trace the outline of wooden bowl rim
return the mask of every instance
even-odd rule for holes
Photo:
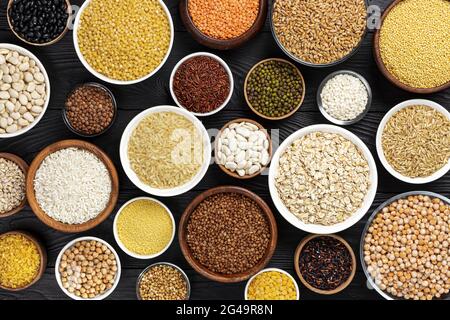
[[[246,118],[238,118],[228,122],[221,128],[216,137],[215,142],[215,159],[216,163],[223,172],[234,178],[245,180],[253,178],[261,174],[269,165],[272,158],[273,152],[272,140],[269,134],[267,129],[264,128],[261,124],[254,120]],[[253,124],[257,126],[263,131],[268,139],[269,143],[269,162],[264,166],[257,172],[251,175],[247,175],[241,176],[235,172],[229,170],[219,163],[217,158],[218,142],[221,135],[224,130],[234,123],[240,123],[242,122],[248,122]]]
[[[268,4],[266,0],[259,0],[259,11],[251,27],[242,34],[235,38],[223,40],[210,37],[200,31],[194,23],[189,12],[188,4],[189,0],[181,0],[179,4],[180,15],[184,25],[195,40],[201,44],[213,49],[224,50],[232,49],[242,45],[254,37],[263,27],[267,16],[268,8]]]
[[[379,69],[386,79],[399,88],[412,93],[423,94],[429,94],[439,92],[450,88],[450,80],[444,84],[436,87],[430,88],[415,88],[403,83],[394,76],[386,67],[381,56],[380,45],[380,35],[383,24],[385,19],[393,8],[397,5],[404,0],[393,0],[390,4],[384,11],[381,17],[380,22],[380,27],[376,29],[374,34],[373,41],[373,50],[375,61]]]
[[[256,63],[248,72],[245,78],[244,83],[244,96],[247,104],[252,111],[257,115],[265,119],[274,121],[286,119],[286,118],[290,117],[297,112],[302,105],[306,94],[306,86],[304,78],[299,68],[291,62],[287,60],[280,58],[267,58],[269,59],[264,59]],[[279,117],[270,117],[263,114],[257,111],[252,105],[249,100],[247,92],[247,86],[249,77],[256,68],[260,65],[270,61],[277,61],[289,64],[295,69],[300,76],[302,84],[303,89],[301,98],[299,104],[289,113]]]
[[[264,200],[250,190],[241,187],[233,186],[218,186],[205,191],[194,198],[184,211],[179,222],[178,235],[180,247],[184,257],[192,268],[207,279],[223,283],[235,283],[247,280],[254,275],[266,267],[274,253],[277,243],[278,233],[276,220],[270,208]],[[211,271],[202,265],[193,257],[186,240],[186,228],[191,214],[202,201],[211,196],[220,193],[237,193],[246,196],[256,202],[261,209],[265,216],[270,229],[271,239],[264,256],[256,265],[247,271],[231,275],[220,274]]]
[[[21,287],[15,288],[10,288],[0,285],[1,289],[12,292],[16,292],[24,290],[30,287],[41,279],[45,271],[47,263],[47,253],[43,245],[35,236],[30,233],[26,231],[18,230],[13,230],[15,231],[10,231],[0,234],[0,238],[10,235],[20,235],[31,241],[36,247],[38,251],[40,258],[40,266],[38,271],[34,279],[28,284]]]
[[[26,188],[26,180],[29,168],[28,164],[21,158],[18,156],[14,154],[5,152],[0,152],[0,158],[3,158],[12,161],[16,164],[17,164],[24,174],[25,178],[25,191],[24,189],[25,196],[21,203],[15,208],[5,213],[1,214],[0,215],[0,219],[3,218],[9,217],[19,212],[24,208],[27,203]]]
[[[30,165],[26,181],[27,195],[28,203],[38,219],[48,226],[56,230],[66,233],[76,233],[86,231],[95,227],[107,219],[114,209],[117,202],[119,191],[119,180],[117,171],[113,163],[107,154],[103,150],[91,143],[85,141],[72,139],[74,140],[62,140],[48,146],[41,150]],[[44,212],[40,207],[35,197],[34,182],[35,175],[42,162],[46,157],[55,152],[66,148],[76,148],[85,150],[92,153],[104,164],[108,171],[111,181],[111,189],[110,198],[104,210],[93,219],[81,224],[66,224],[53,219]]]
[[[67,6],[67,10],[68,16],[66,26],[64,30],[58,37],[54,39],[49,42],[43,43],[36,43],[30,42],[19,36],[19,35],[13,28],[9,13],[14,0],[9,0],[7,7],[6,15],[7,17],[7,21],[10,29],[16,37],[22,41],[23,42],[29,45],[40,47],[48,46],[56,43],[62,39],[68,31],[71,22],[73,17],[72,10],[72,6],[70,2],[70,0],[65,0]]]
[[[338,235],[334,234],[324,234],[326,235],[318,234],[314,234],[306,237],[301,240],[295,251],[294,260],[294,264],[295,270],[302,284],[310,290],[316,293],[323,295],[332,295],[340,292],[346,288],[352,282],[354,277],[356,273],[356,257],[354,252],[352,248],[345,239]],[[331,290],[324,290],[318,289],[309,284],[303,277],[299,267],[299,261],[300,255],[305,245],[311,240],[320,237],[330,237],[335,239],[341,242],[346,247],[350,254],[352,259],[352,270],[350,275],[347,280],[335,289]]]

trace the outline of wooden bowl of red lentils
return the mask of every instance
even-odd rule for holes
[[[186,28],[197,42],[212,49],[227,50],[235,48],[244,44],[256,35],[263,28],[267,15],[268,7],[267,0],[181,0],[179,5],[180,15],[183,22]]]

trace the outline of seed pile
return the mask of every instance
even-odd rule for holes
[[[110,198],[112,186],[110,175],[105,165],[97,156],[90,152],[85,150],[74,148],[66,148],[52,153],[45,158],[36,172],[34,183],[34,187],[36,199],[41,209],[50,217],[60,222],[70,224],[82,224],[98,216],[106,207]]]
[[[174,227],[171,219],[166,209],[158,203],[150,200],[146,200],[142,199],[133,201],[120,211],[117,223],[117,230],[119,239],[127,249],[136,254],[146,256],[156,254],[164,250],[171,240]]]
[[[139,294],[142,300],[186,300],[188,296],[188,292],[186,280],[179,270],[169,265],[160,264],[149,268],[142,277],[139,283]]]
[[[188,0],[188,9],[191,19],[198,30],[207,36],[216,39],[227,40],[239,37],[251,28],[257,17],[259,10],[259,0]]]
[[[370,175],[368,162],[355,144],[338,134],[322,132],[317,131],[306,135],[294,141],[284,152],[280,157],[278,171],[275,180],[275,184],[280,198],[289,211],[304,223],[311,224],[330,226],[344,221],[354,214],[361,207],[370,187]]]
[[[325,236],[312,239],[306,243],[301,252],[298,263],[300,272],[305,281],[313,287],[322,290],[328,291],[337,289],[348,280],[353,270],[352,257],[347,247],[339,240],[333,237]]]
[[[25,174],[18,165],[14,162],[4,158],[0,158],[0,216],[16,208],[21,204],[25,197]]]
[[[67,119],[74,130],[85,135],[94,135],[99,134],[106,130],[110,125],[113,119],[115,110],[112,98],[108,91],[95,85],[86,84],[75,89],[69,96],[65,104]]]
[[[271,238],[269,224],[259,205],[251,199],[243,195],[234,193],[220,193],[211,196],[202,201],[192,213],[187,226],[187,243],[195,259],[212,272],[223,274],[235,274],[247,271],[259,263],[264,256]]]
[[[428,196],[420,195],[415,195],[395,201],[381,210],[373,220],[364,239],[364,258],[369,274],[380,289],[395,297],[418,300],[429,300],[442,297],[450,292],[450,256],[449,252],[450,224],[450,205],[437,198],[433,199]]]
[[[115,1],[113,6],[109,0],[92,0],[81,15],[78,33],[78,45],[83,56],[92,68],[103,75],[112,79],[125,81],[136,80],[148,75],[160,65],[168,52],[171,39],[171,33],[169,18],[158,0],[129,0]]]
[[[31,43],[42,44],[50,42],[59,37],[64,31],[67,25],[69,16],[66,0],[14,0],[10,9],[8,12],[13,29],[21,38]]]
[[[173,91],[179,103],[188,110],[197,113],[208,113],[218,108],[223,105],[230,93],[231,88],[229,76],[226,70],[218,60],[207,56],[196,56],[185,61],[179,66],[175,73],[173,81]]]
[[[217,151],[217,162],[232,172],[236,172],[239,176],[252,175],[261,171],[270,162],[270,156],[269,152],[270,142],[264,129],[260,129],[257,125],[249,122],[244,122],[230,124],[227,128],[226,127],[218,138]]]
[[[266,271],[256,276],[251,282],[248,288],[247,296],[248,300],[297,300],[297,294],[295,285],[293,281],[290,277],[283,273],[278,271]]]
[[[367,89],[362,81],[353,75],[347,74],[339,74],[328,80],[320,93],[323,107],[330,116],[338,120],[347,121],[355,119],[365,111],[368,101],[368,94]]]
[[[383,152],[388,162],[396,171],[405,176],[413,178],[420,177],[427,177],[433,174],[446,165],[450,158],[450,120],[446,116],[435,109],[428,106],[423,106],[417,105],[407,107],[400,110],[391,117],[383,130],[382,139],[382,144]]]
[[[0,48],[0,134],[9,133],[14,133],[25,128],[35,121],[43,111],[44,105],[47,98],[47,91],[44,74],[37,65],[36,61],[25,55],[20,54],[19,52],[3,48]]]
[[[246,86],[246,94],[250,104],[256,111],[268,117],[280,117],[288,114],[294,110],[301,103],[304,88],[301,74],[295,66],[287,62],[275,60],[270,60],[260,64],[249,74]]]
[[[273,15],[273,25],[276,36],[283,47],[294,56],[304,61],[315,64],[328,64],[341,59],[348,55],[360,42],[366,28],[366,8],[364,0],[324,0],[320,1],[312,0],[275,0]]]
[[[92,299],[104,293],[112,288],[116,280],[118,269],[118,264],[114,254],[108,246],[101,242],[94,240],[87,241],[83,240],[77,242],[63,253],[59,267],[59,271],[63,288],[65,288],[68,292],[84,299]]]
[[[142,182],[154,188],[163,189],[178,187],[192,180],[199,171],[204,160],[203,153],[203,138],[201,133],[189,119],[182,115],[172,112],[160,112],[149,115],[140,122],[134,130],[128,143],[128,155],[131,167]]]
[[[20,234],[8,234],[0,236],[0,285],[7,288],[14,289],[28,285],[37,277],[40,267],[40,255],[37,247],[31,240]]]
[[[379,40],[381,56],[384,64],[390,73],[401,82],[414,88],[433,88],[444,84],[450,81],[450,41],[450,2],[446,0],[403,0],[391,10],[386,17],[381,27]]]

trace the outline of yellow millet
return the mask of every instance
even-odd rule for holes
[[[380,49],[383,62],[390,73],[402,83],[415,88],[433,88],[444,84],[450,81],[450,0],[404,0],[394,7],[384,20],[380,34]]]
[[[247,296],[249,300],[297,300],[297,295],[295,285],[292,279],[285,274],[277,271],[268,271],[262,273],[254,278],[249,285],[248,290]]]
[[[83,12],[80,21],[80,26],[78,32],[78,42],[81,53],[91,67],[98,72],[110,78],[125,81],[135,80],[143,77],[155,70],[162,62],[169,49],[171,34],[169,19],[164,10],[157,0],[92,0]]]
[[[117,224],[117,228],[119,239],[127,249],[136,254],[141,255],[152,255],[161,252],[171,240],[174,226],[169,214],[165,208],[154,201],[141,199],[128,204],[119,214]]]
[[[13,289],[22,287],[31,283],[37,276],[40,266],[40,255],[37,247],[32,241],[21,235],[17,234],[8,234],[0,237],[0,284],[1,286]]]

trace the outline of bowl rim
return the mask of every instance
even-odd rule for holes
[[[206,173],[211,162],[211,145],[208,133],[201,121],[190,112],[183,108],[167,105],[160,105],[148,108],[138,114],[129,122],[122,135],[119,150],[121,163],[124,171],[131,182],[142,191],[155,196],[166,197],[176,196],[184,193],[192,189],[202,180]],[[151,187],[140,181],[139,177],[137,175],[131,168],[128,157],[128,144],[132,133],[139,123],[151,113],[172,112],[181,115],[190,120],[202,136],[203,142],[203,162],[201,167],[194,177],[189,181],[177,187],[168,189],[159,189]]]
[[[184,211],[181,217],[178,228],[178,235],[179,243],[182,253],[186,260],[193,269],[201,275],[208,279],[218,282],[225,283],[235,283],[247,280],[252,276],[261,270],[270,262],[276,247],[278,236],[278,232],[276,220],[271,209],[264,200],[250,190],[241,187],[228,185],[224,186],[220,186],[209,189],[197,195],[189,204]],[[202,201],[211,196],[220,193],[237,193],[245,196],[251,199],[258,204],[265,216],[271,233],[271,238],[263,258],[254,266],[250,269],[240,273],[230,275],[220,274],[209,270],[201,264],[194,258],[188,245],[186,239],[187,234],[186,229],[190,217],[192,213]]]
[[[322,115],[329,121],[337,125],[351,125],[356,123],[363,119],[368,113],[372,103],[373,94],[372,93],[371,87],[367,80],[360,74],[351,70],[346,70],[344,69],[333,72],[324,78],[320,84],[317,91],[316,98],[317,104]],[[359,114],[356,118],[349,120],[340,120],[333,117],[325,110],[321,96],[323,90],[328,81],[332,79],[336,76],[341,74],[348,75],[355,77],[360,80],[363,84],[365,88],[368,95],[368,99],[367,103],[363,112]]]
[[[250,109],[258,116],[267,120],[277,121],[285,119],[290,117],[296,113],[300,108],[303,104],[306,94],[306,84],[303,75],[300,70],[296,65],[289,61],[282,58],[267,58],[260,61],[253,65],[246,75],[244,82],[244,97],[247,104]],[[248,79],[255,69],[260,65],[264,63],[270,62],[271,61],[276,61],[287,64],[293,67],[300,76],[302,84],[302,94],[301,99],[298,105],[292,110],[288,113],[284,115],[277,117],[270,117],[261,113],[254,108],[250,102],[247,92]]]
[[[313,292],[323,295],[331,295],[336,294],[344,290],[350,285],[353,280],[356,273],[357,265],[357,261],[356,256],[353,249],[347,241],[342,237],[338,235],[334,234],[312,234],[303,238],[300,242],[295,251],[294,258],[294,265],[296,273],[300,280],[303,285]],[[349,276],[346,281],[336,288],[332,290],[324,290],[316,288],[307,282],[304,278],[300,270],[299,261],[300,255],[305,245],[310,241],[314,239],[321,237],[329,237],[339,241],[346,247],[351,257],[352,261],[352,270]]]
[[[371,152],[363,141],[354,134],[346,129],[334,125],[324,124],[318,124],[305,127],[293,133],[285,139],[273,156],[271,165],[269,171],[269,177],[268,181],[271,198],[280,214],[291,224],[297,228],[303,231],[314,234],[324,234],[328,235],[340,232],[351,227],[363,218],[371,206],[376,196],[378,181],[378,174],[376,164]],[[347,219],[337,224],[329,226],[316,225],[312,224],[306,224],[291,213],[284,204],[280,198],[275,183],[275,176],[277,176],[279,159],[286,149],[297,139],[313,132],[321,132],[334,133],[339,135],[353,143],[362,153],[368,164],[369,168],[371,184],[361,207]]]
[[[62,110],[62,114],[63,120],[69,130],[73,133],[83,138],[93,138],[102,135],[108,131],[113,125],[117,117],[118,109],[117,102],[111,90],[104,85],[96,82],[84,82],[86,83],[81,83],[75,86],[69,93],[66,97],[65,102],[67,102],[68,98],[78,89],[84,87],[94,87],[99,88],[106,92],[109,97],[111,98],[113,106],[113,113],[114,111],[113,117],[109,125],[105,129],[98,133],[92,135],[88,135],[80,132],[75,129],[70,122],[67,115],[67,108],[65,104]]]
[[[450,120],[450,112],[446,110],[443,106],[433,101],[424,99],[411,99],[399,103],[389,110],[382,119],[378,127],[376,138],[376,148],[379,159],[385,169],[394,177],[401,181],[411,184],[423,184],[435,181],[439,179],[449,172],[450,168],[450,158],[448,159],[447,164],[431,175],[427,177],[423,177],[413,178],[405,176],[397,172],[389,163],[385,157],[382,145],[382,138],[385,127],[388,121],[399,111],[407,107],[418,105],[422,105],[430,107],[436,110],[445,116]]]
[[[12,292],[18,292],[26,289],[30,287],[39,281],[42,277],[47,267],[47,263],[48,259],[47,252],[42,242],[31,233],[27,231],[19,230],[12,230],[0,234],[0,238],[10,235],[20,235],[24,237],[33,243],[36,247],[38,251],[40,258],[40,264],[38,272],[35,277],[30,283],[18,288],[10,288],[0,285],[0,289]]]
[[[93,68],[89,64],[84,57],[79,47],[78,40],[78,31],[80,24],[81,17],[84,11],[91,2],[93,0],[86,0],[82,5],[76,15],[73,30],[73,41],[74,45],[78,58],[86,69],[93,75],[97,78],[103,81],[111,84],[120,85],[130,85],[139,83],[148,79],[157,73],[163,66],[167,61],[169,57],[173,47],[174,39],[174,26],[172,17],[165,3],[161,0],[157,0],[162,8],[166,14],[169,23],[170,29],[170,41],[168,49],[164,57],[159,65],[153,70],[148,74],[140,78],[132,80],[119,80],[110,78],[100,73]]]
[[[24,208],[27,203],[26,188],[26,179],[28,172],[29,167],[26,161],[24,160],[20,157],[14,154],[5,152],[0,152],[0,159],[3,158],[10,161],[14,162],[22,171],[24,175],[25,180],[24,182],[25,186],[24,193],[24,198],[20,204],[15,208],[9,211],[4,213],[0,213],[0,219],[4,218],[9,217],[19,212]]]
[[[271,136],[269,135],[268,130],[261,125],[261,124],[254,120],[247,118],[237,118],[226,123],[219,131],[217,135],[214,143],[214,147],[215,153],[214,160],[220,169],[228,175],[234,178],[244,180],[253,178],[263,173],[269,166],[272,158],[273,152],[273,148]],[[219,140],[224,130],[234,123],[241,123],[244,122],[248,122],[253,124],[257,126],[259,130],[263,131],[268,139],[269,143],[269,147],[268,151],[269,155],[269,162],[264,166],[257,172],[251,175],[240,176],[235,172],[230,171],[221,164],[217,158],[217,151],[219,150],[218,145]]]
[[[196,52],[187,55],[180,60],[175,66],[172,71],[170,75],[169,84],[169,88],[172,98],[178,107],[185,109],[193,114],[198,117],[204,117],[212,115],[217,113],[226,107],[229,103],[231,99],[234,92],[234,78],[231,70],[229,66],[223,59],[216,55],[208,52]],[[187,109],[181,104],[177,98],[173,89],[173,81],[176,73],[181,65],[185,62],[190,59],[199,56],[204,56],[209,57],[219,62],[226,71],[228,75],[230,88],[229,93],[224,102],[217,108],[209,112],[203,113],[193,112]]]
[[[105,152],[94,144],[85,141],[72,139],[70,140],[61,140],[46,147],[39,152],[30,165],[26,180],[26,196],[30,207],[38,219],[51,228],[66,233],[76,233],[86,231],[92,229],[106,220],[112,212],[117,202],[119,191],[119,181],[118,174],[113,162]],[[91,153],[97,157],[104,165],[108,171],[111,182],[111,191],[109,200],[103,211],[94,218],[81,224],[67,224],[56,220],[46,214],[41,208],[35,196],[34,183],[35,174],[40,167],[44,159],[54,152],[69,148],[82,149]]]
[[[404,299],[395,298],[379,288],[379,287],[372,278],[367,269],[367,265],[364,259],[364,250],[365,238],[367,234],[368,230],[376,216],[380,213],[383,208],[396,201],[400,199],[408,198],[408,196],[419,195],[428,196],[434,198],[439,198],[450,206],[450,199],[440,194],[434,192],[426,191],[408,191],[391,197],[382,203],[374,210],[372,212],[366,223],[362,232],[360,241],[359,246],[359,255],[361,266],[368,282],[373,289],[382,297],[387,300],[406,300]],[[450,294],[448,294],[445,299],[435,299],[438,300],[450,300]]]
[[[360,39],[356,46],[346,55],[343,57],[330,63],[318,64],[305,61],[297,57],[286,49],[281,43],[276,33],[273,21],[274,5],[277,0],[271,0],[269,8],[269,21],[271,32],[275,41],[280,49],[291,59],[298,63],[309,67],[322,68],[335,66],[347,60],[357,53],[363,43],[365,38],[368,33],[367,23],[365,23],[365,27]],[[368,0],[363,0],[365,5],[366,10],[366,16],[365,21],[367,21],[368,15],[367,9],[369,8]]]
[[[260,271],[249,279],[246,284],[244,294],[244,299],[247,301],[253,301],[248,298],[248,290],[250,285],[255,278],[260,275],[266,272],[278,272],[283,274],[287,276],[291,279],[294,284],[296,291],[296,299],[294,300],[300,300],[300,292],[299,287],[296,280],[295,279],[291,274],[284,270],[279,268],[275,268],[271,267],[273,268],[266,268]]]
[[[169,266],[179,271],[185,280],[187,288],[187,295],[185,300],[189,300],[191,295],[191,286],[189,278],[185,272],[182,268],[172,263],[168,262],[156,262],[146,267],[139,275],[136,282],[136,296],[138,300],[143,300],[141,296],[140,297],[139,289],[140,283],[143,277],[146,273],[148,271],[152,268],[156,266],[164,265],[165,266]]]
[[[143,196],[139,197],[136,197],[127,201],[127,202],[120,207],[115,216],[113,223],[113,230],[114,238],[120,249],[128,255],[134,258],[143,260],[156,258],[164,253],[168,250],[172,243],[174,239],[175,235],[176,225],[175,220],[173,214],[169,208],[165,204],[158,200],[154,198]],[[172,222],[172,233],[171,238],[165,247],[159,252],[154,254],[148,255],[142,255],[135,253],[128,249],[125,245],[120,239],[118,232],[117,226],[118,222],[118,218],[122,212],[125,207],[134,202],[141,200],[145,200],[153,202],[158,204],[163,207],[166,211]]]
[[[120,280],[122,268],[119,256],[113,246],[106,241],[97,237],[91,236],[83,236],[78,238],[74,239],[66,244],[61,250],[58,255],[55,264],[55,275],[58,285],[63,292],[69,297],[74,300],[85,300],[89,301],[102,300],[108,297],[116,288]],[[70,248],[77,243],[83,241],[93,241],[91,240],[99,242],[107,246],[107,248],[111,250],[115,257],[117,265],[117,271],[114,283],[111,289],[106,291],[100,295],[94,298],[90,298],[86,299],[77,296],[67,291],[63,286],[61,280],[61,276],[59,271],[59,267],[61,262],[62,254]]]
[[[28,50],[23,47],[13,44],[9,43],[0,43],[0,49],[12,50],[16,51],[22,55],[27,56],[35,61],[40,71],[44,76],[44,82],[46,86],[46,96],[44,104],[42,108],[43,110],[33,122],[26,127],[19,130],[14,133],[6,133],[0,134],[0,139],[10,138],[19,136],[29,131],[37,125],[42,119],[48,108],[50,100],[51,91],[50,80],[46,70],[43,64],[32,52]]]

